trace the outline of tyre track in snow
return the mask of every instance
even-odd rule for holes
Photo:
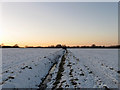
[[[62,75],[61,80],[60,80],[58,85],[57,88],[87,88],[85,87],[94,88],[101,88],[106,87],[108,86],[104,84],[104,83],[98,75],[97,77],[90,68],[91,67],[89,67],[86,65],[82,63],[81,62],[75,55],[74,57],[74,54],[70,51],[68,51],[68,53],[66,57],[65,64],[63,65],[64,69],[64,72],[63,70]]]
[[[56,77],[55,74],[51,76],[55,76],[53,77],[52,77],[51,81],[48,85],[47,88],[52,88],[53,90],[57,88],[83,88],[90,87],[88,88],[92,87],[90,88],[97,87],[102,87],[103,84],[99,77],[95,77],[93,73],[89,68],[87,65],[82,65],[82,63],[80,64],[79,65],[80,61],[80,60],[74,56],[72,52],[67,50],[66,51],[66,52],[62,57],[61,61],[56,69],[58,69],[58,71],[54,73],[56,73]],[[49,87],[50,86],[52,87]]]
[[[54,89],[58,88],[58,83],[59,84],[61,79],[63,75],[62,73],[64,72],[64,66],[67,54],[68,54],[68,53],[67,49],[61,59],[61,61],[59,65],[59,68],[57,73],[56,80],[53,84],[54,85],[52,89]],[[60,86],[59,86],[60,89],[62,87]]]
[[[47,83],[51,81],[52,80],[52,76],[54,75],[52,75],[55,70],[57,65],[59,65],[59,70],[58,70],[55,83],[52,85],[54,85],[53,89],[57,87],[57,83],[58,85],[60,78],[61,80],[61,74],[62,76],[61,72],[62,72],[64,68],[61,66],[64,64],[66,51],[64,51],[64,53],[60,58],[59,56],[60,62],[60,64],[58,59],[58,62],[54,63],[54,64],[50,69],[48,73],[41,83],[40,82],[39,88],[42,89],[46,89],[47,87]]]
[[[108,89],[108,85],[102,80],[102,77],[101,77],[95,73],[91,67],[90,67],[85,63],[81,62],[81,60],[76,57],[70,50],[66,50],[66,51],[62,57],[59,63],[56,64],[54,71],[52,71],[49,82],[46,83],[46,88],[52,88],[53,90],[59,88],[104,88]],[[107,78],[109,78],[108,76]]]
[[[60,82],[61,83],[59,83],[57,88],[84,88],[88,87],[91,88],[95,87],[98,88],[102,87],[104,85],[100,78],[95,76],[93,72],[94,71],[91,71],[89,67],[87,65],[83,65],[78,58],[77,58],[73,55],[71,51],[68,51],[68,53],[66,57],[65,63],[63,67],[64,67],[64,72],[62,72],[62,76]]]

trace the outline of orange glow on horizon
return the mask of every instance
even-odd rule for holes
[[[35,47],[39,46],[43,47],[52,46],[56,46],[58,44],[69,46],[92,46],[90,45],[94,44],[98,46],[106,46],[119,45],[117,44],[106,44],[96,43],[92,43],[86,44],[88,43],[84,44],[86,43],[82,44],[83,43],[79,44],[70,44],[60,43],[56,43],[52,44],[54,43],[51,43],[47,44],[49,43],[39,44],[34,44],[36,43],[32,44],[28,44],[14,43],[8,43],[10,44],[6,43],[1,43],[0,45],[4,44],[2,45],[7,46],[15,46],[13,45],[18,44],[18,46],[22,47],[31,46]]]
[[[94,3],[65,3],[14,3],[16,4],[10,3],[4,3],[2,6],[2,30],[0,27],[0,39],[3,38],[0,41],[0,44],[8,45],[13,46],[17,43],[20,47],[29,46],[35,46],[33,47],[40,46],[49,46],[53,45],[55,46],[58,44],[69,46],[90,46],[93,44],[103,46],[117,45],[118,43],[118,3],[100,3],[102,4]]]

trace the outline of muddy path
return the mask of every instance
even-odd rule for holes
[[[68,53],[67,49],[66,51],[63,56],[62,55],[61,61],[59,65],[58,72],[56,78],[56,80],[53,84],[53,89],[52,87],[53,90],[57,88],[58,84],[59,84],[61,79],[63,75],[62,73],[64,72],[64,66],[67,54],[68,54]],[[60,86],[59,88],[61,88]]]
[[[52,72],[53,72],[56,66],[56,62],[51,68],[49,72],[43,80],[41,84],[39,86],[40,89],[44,89],[47,88],[47,83],[51,81],[52,76]]]
[[[63,68],[64,70],[63,65],[65,62],[65,56],[67,51],[66,49],[63,55],[60,59],[59,63],[57,62],[55,63],[54,64],[50,69],[49,72],[42,81],[42,83],[40,83],[39,88],[40,89],[46,89],[47,87],[47,83],[51,81],[52,81],[53,73],[57,67],[56,67],[58,64],[60,64],[59,67],[58,71],[56,75],[57,75],[56,80],[54,84],[53,90],[55,87],[56,89],[56,87],[59,82],[59,80],[60,80],[62,75],[61,72],[63,72]]]

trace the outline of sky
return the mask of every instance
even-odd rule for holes
[[[36,46],[46,46],[50,45],[63,44],[72,46],[77,45],[89,45],[93,44],[100,45],[114,45],[118,44],[118,3],[116,2],[84,2],[86,3],[80,2],[8,2],[10,3],[6,2],[2,4],[2,28],[0,32],[1,33],[0,38],[1,36],[2,40],[0,43],[4,43],[6,45],[12,45],[17,44],[21,46],[27,46],[25,45]]]

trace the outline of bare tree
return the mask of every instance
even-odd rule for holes
[[[16,44],[12,47],[16,48],[19,48],[18,44]]]
[[[92,44],[91,47],[96,47],[96,45],[94,44]]]

